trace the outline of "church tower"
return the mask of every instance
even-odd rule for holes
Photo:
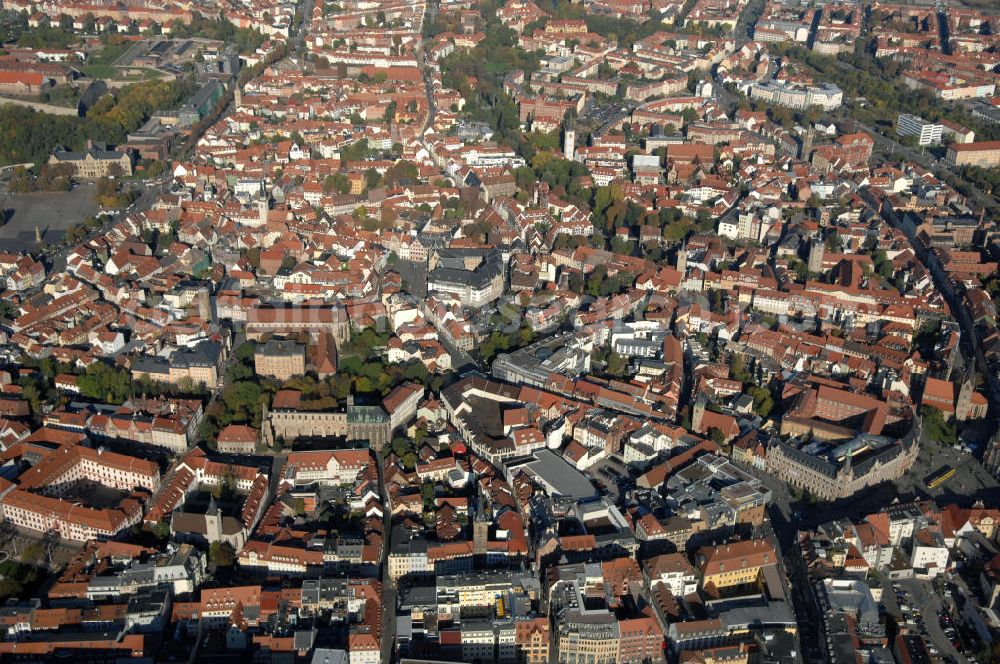
[[[686,243],[686,238],[682,244],[681,248],[677,252],[675,265],[676,269],[680,274],[682,281],[686,273],[687,258]]]
[[[575,123],[571,120],[567,122],[564,132],[564,136],[563,151],[566,159],[571,161],[575,160]]]
[[[476,556],[485,556],[487,552],[487,547],[489,527],[490,523],[486,516],[481,501],[473,520],[473,554]]]
[[[959,390],[955,411],[955,416],[958,421],[965,421],[972,418],[972,398],[975,391],[975,372],[970,361],[969,368]]]
[[[205,321],[211,322],[213,318],[211,303],[211,295],[207,286],[198,288],[195,300],[197,304],[199,318]]]
[[[853,479],[853,453],[848,453],[845,461],[842,467],[838,473],[838,479],[848,482]]]
[[[805,136],[802,141],[801,150],[799,157],[801,160],[808,161],[812,150],[814,135],[814,129],[811,125],[806,132]]]
[[[810,248],[808,260],[808,271],[814,273],[821,273],[823,270],[823,264],[825,252],[824,242],[817,238],[812,241]]]
[[[214,496],[210,499],[210,503],[205,515],[205,520],[206,532],[205,536],[207,541],[211,543],[218,541],[222,541],[222,517],[216,503]]]
[[[693,406],[692,411],[691,424],[692,422],[692,430],[696,432],[701,432],[702,428],[702,422],[707,403],[707,399],[704,393],[699,393],[699,394]]]
[[[258,194],[256,203],[258,210],[258,222],[261,227],[267,224],[270,205],[269,197],[267,194],[263,183],[262,183]]]

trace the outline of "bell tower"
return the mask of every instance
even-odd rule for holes
[[[696,432],[700,432],[702,427],[701,426],[707,403],[707,399],[703,393],[700,393],[695,402],[692,409],[692,418],[691,416],[692,429]]]
[[[572,119],[567,122],[564,132],[564,137],[563,150],[565,158],[571,161],[575,161],[575,124]]]
[[[959,389],[955,410],[955,416],[958,421],[965,421],[971,419],[972,415],[972,397],[975,391],[975,372],[970,363],[970,367]]]
[[[206,531],[205,536],[207,541],[211,543],[222,540],[222,526],[221,522],[222,518],[214,497],[210,499],[210,503],[205,515],[205,519]]]
[[[267,224],[270,205],[269,197],[267,194],[263,183],[262,183],[256,201],[258,212],[258,222],[261,227]]]
[[[682,281],[686,273],[687,258],[686,239],[685,239],[682,244],[681,248],[677,250],[676,263],[676,270],[681,274]]]
[[[823,270],[823,264],[825,253],[824,241],[818,238],[813,240],[810,249],[808,259],[808,271],[814,273],[821,273]]]

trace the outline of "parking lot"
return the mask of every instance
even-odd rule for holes
[[[615,103],[595,104],[589,96],[578,121],[578,126],[592,128],[597,136],[617,128],[623,120],[627,118],[635,104],[631,103],[624,106]]]
[[[902,579],[885,588],[882,599],[889,613],[897,617],[901,628],[909,629],[923,636],[928,644],[932,656],[949,662],[970,663],[976,661],[963,653],[965,645],[953,620],[942,604],[941,598],[935,590],[932,582],[918,579]]]
[[[601,459],[585,471],[586,475],[603,491],[613,498],[616,503],[620,502],[624,494],[629,490],[635,488],[635,480],[629,474],[624,465],[620,460],[614,457]]]

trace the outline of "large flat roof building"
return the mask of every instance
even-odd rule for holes
[[[559,455],[548,449],[538,449],[530,456],[509,460],[506,465],[508,474],[512,476],[521,471],[526,472],[541,484],[550,495],[573,499],[578,502],[594,500],[599,496],[596,489],[586,477]]]
[[[427,278],[427,290],[455,294],[463,305],[477,307],[493,301],[502,296],[504,284],[504,267],[501,253],[494,248],[486,249],[467,249],[443,248],[435,251],[430,260],[430,271]]]

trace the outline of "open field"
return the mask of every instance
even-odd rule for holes
[[[82,70],[88,77],[96,79],[101,78],[116,78],[119,72],[114,66],[101,64],[89,64],[83,66]]]
[[[93,79],[104,79],[110,81],[125,81],[134,82],[164,77],[162,73],[150,68],[142,68],[138,70],[135,68],[121,68],[109,65],[84,65],[81,70],[88,76]]]

